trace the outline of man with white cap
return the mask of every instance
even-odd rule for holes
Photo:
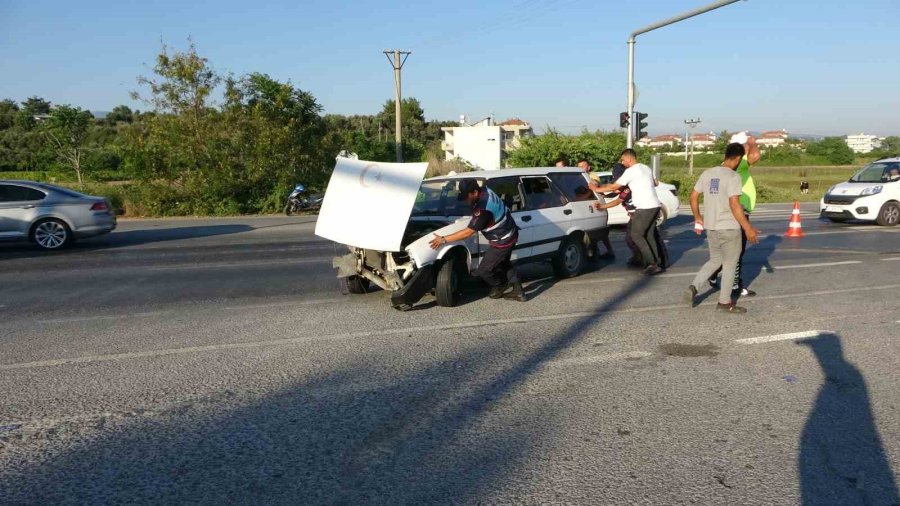
[[[738,143],[743,145],[745,149],[745,154],[736,170],[742,181],[742,194],[740,198],[740,202],[748,222],[756,204],[757,193],[754,181],[749,168],[760,160],[760,152],[755,138],[744,131],[731,136],[730,143]],[[747,238],[742,229],[741,251],[735,271],[732,288],[734,295],[739,296],[751,297],[757,294],[745,286],[742,274],[743,257],[746,250]],[[717,277],[722,272],[719,268],[709,279],[709,283],[713,288],[717,288]]]

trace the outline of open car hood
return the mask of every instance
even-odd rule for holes
[[[417,194],[427,169],[427,163],[396,163],[374,162],[339,157],[327,188],[321,207],[315,230],[316,235],[339,243],[361,248],[382,251],[402,251],[402,242]]]

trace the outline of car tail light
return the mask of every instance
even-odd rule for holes
[[[108,211],[109,207],[107,203],[105,202],[96,202],[91,206],[90,210],[93,211]]]

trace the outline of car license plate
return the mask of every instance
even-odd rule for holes
[[[839,208],[831,206],[826,206],[825,208],[825,212],[834,212],[838,213],[843,211]]]

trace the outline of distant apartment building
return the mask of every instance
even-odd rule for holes
[[[715,144],[719,137],[714,133],[710,132],[711,133],[698,134],[694,134],[688,137],[690,143],[692,142],[695,150],[705,150],[711,148]]]
[[[495,125],[493,118],[489,117],[471,125],[466,122],[465,115],[460,118],[460,125],[453,127],[442,127],[444,139],[441,145],[447,160],[461,159],[477,167],[487,170],[498,169],[507,165],[506,160],[510,151],[520,147],[522,139],[533,135],[533,128],[526,122],[517,118],[510,119]]]
[[[668,147],[673,148],[681,145],[682,141],[681,135],[673,134],[668,134],[652,137],[645,137],[639,140],[636,144],[642,147],[647,147],[656,149]]]
[[[774,148],[785,144],[788,137],[787,131],[783,129],[784,130],[768,131],[762,132],[757,138],[758,145],[765,148]]]
[[[850,149],[857,153],[868,153],[881,147],[883,138],[877,136],[860,133],[861,134],[848,135],[845,140]]]

